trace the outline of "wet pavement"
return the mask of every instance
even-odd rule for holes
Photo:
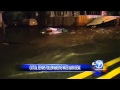
[[[91,64],[94,60],[99,59],[103,59],[105,63],[111,60],[120,56],[120,48],[119,50],[120,42],[120,27],[112,28],[114,27],[100,28],[82,28],[84,27],[76,28],[71,28],[73,29],[68,28],[69,32],[53,35],[44,35],[40,34],[41,28],[37,27],[39,28],[6,28],[6,35],[5,37],[1,36],[0,45],[0,66],[1,70],[0,74],[0,78],[5,78],[34,79],[65,79],[80,73],[75,72],[63,73],[51,73],[45,72],[47,73],[39,72],[27,72],[19,71],[17,70],[17,66],[21,64],[72,64],[83,64],[87,63]],[[119,66],[120,66],[120,63],[116,63],[112,69],[111,67],[109,71],[110,71]],[[87,79],[96,78],[93,76],[91,76]],[[119,78],[118,74],[115,78]]]

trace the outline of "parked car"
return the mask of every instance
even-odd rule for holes
[[[49,27],[44,29],[39,33],[44,34],[49,34],[50,35],[55,34],[59,34],[64,32],[68,32],[68,30],[63,28],[55,28]]]
[[[36,19],[35,18],[31,18],[29,19],[23,19],[22,24],[25,26],[34,26],[38,25],[38,23]]]
[[[116,17],[112,16],[101,16],[103,17],[99,17],[95,19],[91,22],[87,24],[87,27],[93,27],[106,26],[115,26],[117,24],[117,20]]]
[[[37,26],[38,24],[36,19],[32,18],[28,19],[24,19],[19,21],[7,21],[6,23],[8,27],[18,27],[21,26],[19,27],[26,26]]]

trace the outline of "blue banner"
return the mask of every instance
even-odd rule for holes
[[[87,71],[92,71],[93,69],[92,70],[92,65],[90,64],[24,64],[20,66],[21,69],[25,71],[44,71],[59,72],[72,72]]]

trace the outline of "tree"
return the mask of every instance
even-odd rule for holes
[[[24,13],[21,11],[6,11],[5,13],[4,11],[3,18],[5,22],[18,22],[22,21],[24,17]]]
[[[45,21],[47,17],[47,12],[45,11],[38,11],[38,15],[37,20],[39,25],[41,26],[45,26]]]

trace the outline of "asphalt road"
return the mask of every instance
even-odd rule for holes
[[[41,35],[40,33],[41,29],[39,28],[7,28],[5,37],[1,36],[3,35],[1,33],[0,50],[0,67],[1,69],[0,74],[0,78],[11,79],[63,79],[93,79],[100,78],[107,79],[105,78],[112,79],[120,79],[120,48],[119,50],[120,44],[120,27],[114,28],[108,27],[110,28],[97,28],[93,29],[85,28],[78,28],[69,30],[69,32],[60,34],[52,35]],[[99,59],[104,60],[106,66],[107,64],[108,68],[108,71],[103,76],[99,77],[94,76],[93,72],[64,72],[60,73],[54,72],[31,72],[19,71],[17,68],[18,65],[23,64],[84,64],[86,63],[91,64],[94,60],[98,60]]]

